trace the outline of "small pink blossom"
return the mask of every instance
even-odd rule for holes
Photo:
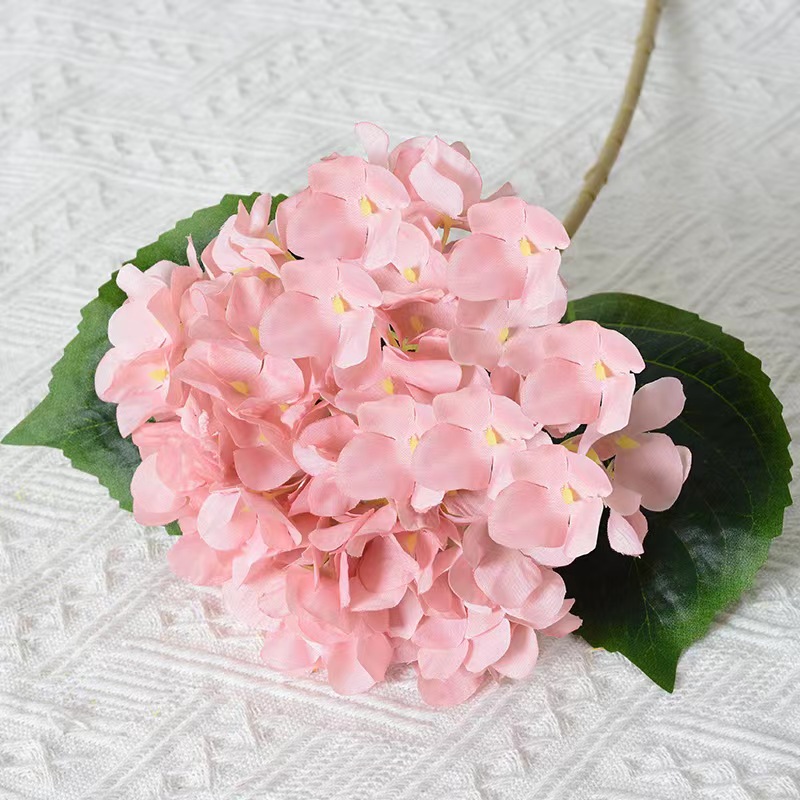
[[[594,549],[604,500],[611,492],[611,484],[604,470],[588,457],[570,452],[560,445],[546,444],[514,455],[511,465],[512,483],[500,493],[489,515],[489,534],[494,541],[510,547],[516,546],[541,564],[549,566],[563,566]]]
[[[613,491],[604,501],[610,507],[609,538],[613,548],[627,555],[641,555],[643,551],[642,543],[647,532],[647,522],[639,507],[652,511],[664,511],[674,504],[689,473],[692,453],[684,446],[676,446],[667,434],[649,432],[665,426],[682,412],[685,400],[681,382],[674,378],[661,378],[640,388],[633,396],[629,423],[621,430],[604,437],[594,444],[594,449],[603,460],[613,458]]]
[[[388,157],[388,163],[392,170],[403,182],[408,190],[417,214],[433,218],[434,223],[438,225],[443,217],[453,220],[466,214],[469,208],[479,201],[482,188],[482,182],[479,172],[471,161],[469,152],[461,142],[449,145],[437,137],[427,139],[421,137],[406,141],[396,147]]]
[[[212,275],[218,275],[223,272],[231,273],[252,270],[258,273],[265,271],[272,274],[278,274],[280,267],[289,257],[287,250],[281,243],[278,237],[276,224],[268,222],[273,198],[268,194],[262,194],[255,200],[249,213],[240,201],[237,213],[228,219],[216,237],[211,241],[202,254],[203,263]]]
[[[457,242],[450,257],[448,276],[450,290],[461,299],[477,301],[499,299],[515,299],[521,297],[527,283],[549,282],[549,276],[557,272],[560,259],[558,250],[568,247],[569,239],[560,222],[545,210],[528,204],[516,197],[502,197],[497,199],[471,206],[467,216],[472,235]]]
[[[308,357],[333,360],[334,365],[344,368],[359,364],[366,358],[372,326],[375,318],[374,309],[381,301],[380,291],[370,276],[357,264],[344,261],[324,260],[319,262],[297,261],[285,266],[280,276],[286,291],[277,297],[264,314],[259,331],[261,346],[270,354],[294,359]]]
[[[593,321],[576,321],[569,324],[530,329],[517,336],[506,354],[505,363],[526,376],[520,392],[521,405],[530,418],[539,421],[558,432],[569,433],[583,423],[590,426],[582,440],[585,450],[599,436],[624,426],[627,422],[635,384],[634,374],[644,369],[644,363],[636,347],[619,332],[603,328]]]
[[[399,179],[387,170],[354,157],[333,156],[312,166],[309,170],[309,189],[298,198],[293,214],[286,219],[284,236],[289,250],[295,255],[307,259],[363,259],[367,269],[387,264],[394,255],[401,212],[409,203],[408,193]]]

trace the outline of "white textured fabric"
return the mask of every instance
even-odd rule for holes
[[[434,798],[438,800],[756,799],[800,798],[800,519],[794,509],[754,587],[681,661],[675,695],[662,693],[621,656],[593,650],[577,638],[548,642],[532,680],[488,689],[462,708],[441,712],[424,707],[407,672],[365,696],[340,699],[319,680],[290,680],[257,665],[258,639],[227,620],[216,591],[193,588],[171,577],[164,560],[169,541],[162,530],[144,530],[113,504],[94,479],[73,470],[57,452],[3,447],[0,451],[0,798],[127,800]],[[80,309],[114,268],[174,221],[232,191],[296,191],[309,163],[332,150],[357,152],[351,124],[367,118],[385,126],[395,140],[424,132],[467,141],[491,191],[509,177],[525,197],[563,214],[603,139],[622,89],[643,4],[637,0],[547,0],[428,2],[421,0],[236,0],[6,0],[0,7],[0,431],[5,432],[44,395],[50,368],[74,332]],[[800,136],[800,11],[797,0],[674,0],[668,3],[642,104],[612,179],[569,252],[563,269],[575,296],[602,290],[629,290],[695,310],[744,340],[772,376],[792,432],[800,439],[798,316],[800,312]]]

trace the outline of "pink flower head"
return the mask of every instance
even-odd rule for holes
[[[520,549],[541,564],[549,566],[562,566],[595,548],[604,497],[611,493],[611,484],[604,470],[588,457],[570,452],[560,445],[542,445],[513,455],[511,467],[513,482],[500,493],[489,516],[489,536],[499,544]]]
[[[448,276],[450,290],[460,298],[477,301],[499,299],[515,299],[521,297],[527,283],[551,282],[550,277],[557,271],[560,260],[559,251],[568,247],[569,239],[560,222],[542,208],[529,205],[517,197],[502,197],[470,207],[468,221],[472,235],[457,242],[450,254]]]
[[[336,693],[367,692],[393,667],[414,669],[422,698],[435,707],[464,702],[489,680],[527,677],[536,664],[541,636],[565,636],[580,624],[557,568],[593,550],[605,505],[610,508],[607,536],[619,552],[641,554],[648,513],[672,505],[689,470],[690,453],[657,431],[682,411],[683,392],[675,379],[655,381],[633,394],[634,377],[645,365],[631,341],[590,321],[558,324],[567,305],[558,252],[569,244],[562,225],[545,211],[510,195],[509,185],[481,203],[482,180],[464,145],[435,138],[409,139],[390,152],[388,136],[375,125],[356,126],[369,160],[335,155],[311,167],[308,187],[282,202],[270,224],[271,197],[263,195],[228,219],[203,252],[201,266],[190,240],[185,267],[162,261],[144,272],[125,265],[116,280],[128,298],[110,319],[110,348],[95,372],[97,393],[116,405],[119,431],[131,437],[142,458],[131,483],[135,518],[146,526],[178,522],[182,532],[167,556],[174,573],[193,583],[218,587],[227,613],[263,636],[263,663],[294,676],[322,670]],[[562,446],[551,440],[575,432]]]

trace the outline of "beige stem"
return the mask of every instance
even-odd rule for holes
[[[564,220],[564,225],[570,237],[574,236],[604,185],[616,160],[628,130],[641,93],[651,53],[655,46],[655,37],[661,10],[661,0],[647,0],[634,56],[629,73],[623,97],[610,131],[604,143],[596,162],[586,174],[582,188],[572,207]]]

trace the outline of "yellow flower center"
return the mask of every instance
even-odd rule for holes
[[[415,268],[408,267],[403,270],[402,274],[410,283],[414,283],[418,282],[419,277],[418,272]]]
[[[405,537],[398,537],[399,542],[405,551],[411,555],[414,555],[416,549],[418,538],[418,533],[416,531],[408,533]]]
[[[608,372],[606,367],[601,360],[594,363],[594,372],[597,379],[602,381],[608,378]]]
[[[419,437],[415,434],[410,437],[409,442],[409,447],[412,454],[413,454],[417,447],[419,443]]]
[[[567,505],[574,503],[576,499],[575,494],[572,488],[565,484],[561,491],[562,497],[564,501]]]
[[[243,381],[238,380],[230,382],[230,386],[237,392],[245,396],[249,394],[250,390],[248,384]]]
[[[521,253],[525,256],[529,256],[536,252],[536,248],[530,241],[527,237],[523,237],[519,243],[519,248]]]
[[[616,438],[616,444],[621,448],[626,450],[635,449],[640,446],[638,442],[632,438],[624,434]]]
[[[336,294],[332,299],[332,305],[335,313],[340,315],[345,313],[349,308],[349,306],[345,300],[340,296],[342,295]]]
[[[508,339],[510,335],[510,330],[508,327],[504,327],[499,331],[498,335],[498,339],[501,344],[504,344]]]
[[[149,373],[149,377],[154,381],[161,382],[165,381],[168,374],[168,369],[163,368],[153,370]]]
[[[359,207],[361,212],[363,216],[368,216],[374,213],[375,209],[372,203],[368,197],[365,195],[360,198],[359,203]]]
[[[256,342],[260,344],[260,338],[259,329],[255,326],[249,326],[249,330],[253,338]]]
[[[395,391],[394,383],[390,377],[385,377],[381,382],[381,387],[387,395],[393,395]]]
[[[484,431],[485,440],[489,446],[495,446],[501,442],[501,438],[494,428],[490,426]]]

